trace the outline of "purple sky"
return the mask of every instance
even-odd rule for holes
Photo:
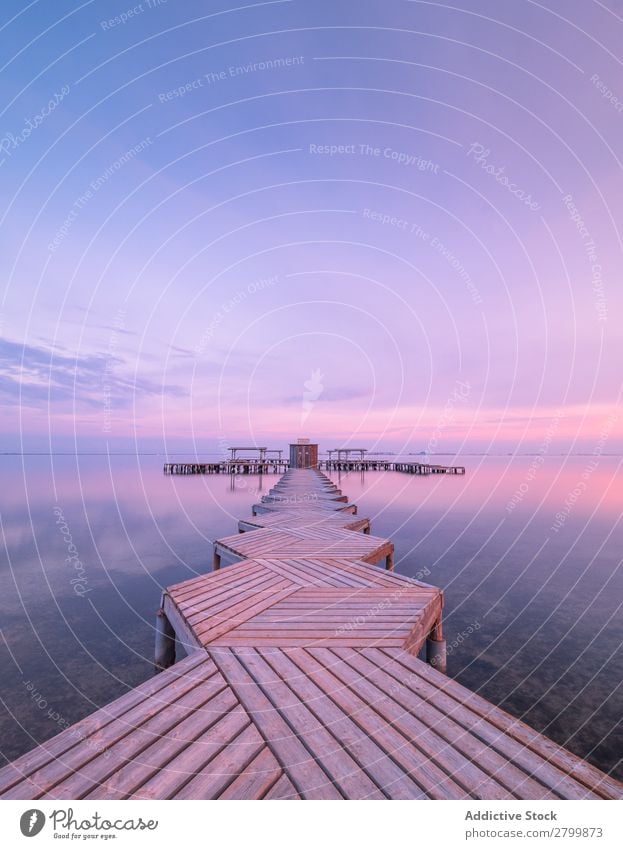
[[[449,5],[429,2],[268,2],[235,10],[213,2],[6,2],[0,14],[4,57],[0,138],[3,273],[0,322],[1,450],[92,449],[215,449],[233,442],[279,445],[299,436],[312,436],[328,448],[348,443],[397,450],[623,450],[621,233],[623,197],[623,14],[620,4],[466,0]]]

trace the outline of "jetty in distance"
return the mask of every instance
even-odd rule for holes
[[[215,462],[165,462],[163,469],[164,473],[170,475],[217,474],[283,474],[289,467],[297,467],[296,451],[309,442],[307,439],[290,446],[290,458],[282,458],[282,449],[269,449],[265,447],[244,447],[236,446],[228,448],[231,456]],[[313,465],[319,470],[334,471],[397,471],[418,475],[451,474],[465,475],[465,466],[435,464],[412,461],[396,461],[377,457],[367,456],[367,449],[361,448],[328,449],[326,459],[319,459],[317,449]],[[244,451],[244,456],[238,453]]]
[[[215,541],[213,570],[164,589],[156,619],[155,676],[0,770],[0,797],[7,799],[511,799],[623,799],[623,785],[447,676],[443,625],[443,590],[395,572],[392,540],[373,535],[370,522],[318,466],[317,445],[297,443],[281,478],[239,521],[236,534]]]

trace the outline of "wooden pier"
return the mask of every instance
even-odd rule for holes
[[[220,462],[210,463],[166,462],[162,468],[165,475],[227,474],[231,475],[252,474],[281,474],[288,468],[288,460],[266,459],[262,461],[256,460],[241,460],[225,460]]]
[[[163,467],[164,474],[172,475],[219,474],[239,475],[244,474],[271,474],[284,473],[289,467],[289,461],[280,459],[250,460],[239,459],[210,463],[166,462]],[[348,460],[344,459],[336,460],[330,459],[318,461],[318,470],[350,472],[355,471],[394,471],[420,475],[448,474],[453,475],[465,475],[465,466],[447,466],[436,464],[409,462],[399,462],[366,458],[367,459]]]
[[[216,567],[227,557],[235,562],[165,589],[156,625],[156,663],[160,674],[0,770],[0,797],[7,799],[601,799],[623,798],[623,785],[446,676],[442,590],[393,572],[393,544],[370,533],[370,524],[322,472],[312,469],[291,469],[240,524],[238,534],[215,541]]]
[[[412,462],[400,462],[367,458],[354,460],[331,460],[321,461],[319,465],[320,469],[324,468],[328,471],[394,471],[420,475],[442,474],[459,475],[465,475],[465,467],[456,465],[450,466],[435,464]]]

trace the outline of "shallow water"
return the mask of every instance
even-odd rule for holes
[[[548,457],[541,466],[531,457],[465,457],[460,461],[468,468],[465,477],[421,477],[389,472],[332,474],[373,523],[373,533],[393,538],[397,548],[397,569],[445,589],[444,622],[449,651],[449,674],[595,764],[623,778],[622,754],[623,594],[620,458],[558,457]],[[4,550],[0,570],[0,696],[0,750],[10,760],[152,675],[154,617],[162,587],[210,569],[212,539],[236,532],[237,518],[249,514],[251,504],[277,480],[277,476],[243,476],[233,481],[227,476],[163,477],[161,456],[61,456],[0,457],[3,485],[0,500]]]

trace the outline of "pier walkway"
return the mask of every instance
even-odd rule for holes
[[[437,588],[373,564],[394,555],[391,541],[370,535],[370,524],[323,473],[310,469],[291,469],[239,525],[239,534],[215,541],[216,566],[231,564],[165,589],[157,622],[157,675],[0,770],[0,797],[18,799],[595,799],[623,798],[623,785],[446,676],[442,624],[443,592]]]

